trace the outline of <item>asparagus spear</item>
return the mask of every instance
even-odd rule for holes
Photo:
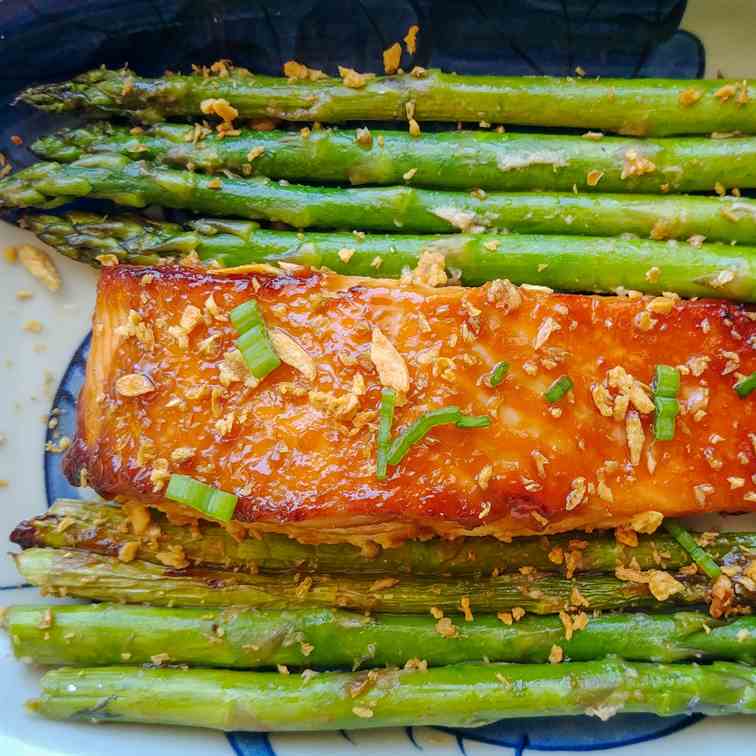
[[[445,256],[448,270],[459,272],[464,285],[478,285],[497,278],[506,278],[516,283],[536,283],[560,290],[610,292],[621,286],[651,294],[674,291],[681,295],[736,299],[750,301],[756,300],[756,248],[711,243],[699,248],[689,245],[633,239],[540,235],[449,234],[440,236],[383,235],[356,235],[344,232],[309,232],[305,234],[273,230],[260,230],[254,221],[199,220],[184,227],[123,214],[105,217],[74,211],[62,216],[29,214],[21,222],[67,257],[98,265],[97,256],[111,253],[124,263],[153,264],[194,251],[203,260],[229,267],[256,262],[277,263],[281,261],[328,268],[344,274],[389,277],[399,277],[405,269],[415,268],[423,251],[437,251]],[[722,280],[721,271],[733,271],[732,281]],[[658,276],[647,275],[652,268],[658,268]],[[351,251],[347,258],[342,257],[344,249]],[[375,266],[376,257],[382,260],[380,267]]]
[[[220,98],[228,101],[242,118],[279,118],[284,120],[325,122],[406,120],[409,106],[417,120],[487,122],[526,125],[602,129],[635,136],[738,131],[756,133],[756,109],[750,99],[750,82],[715,80],[617,79],[583,79],[543,77],[462,76],[434,70],[408,75],[371,78],[358,88],[349,88],[338,79],[326,78],[314,82],[256,75],[237,69],[222,77],[171,74],[157,79],[141,78],[128,69],[108,70],[101,68],[86,73],[70,81],[33,87],[22,92],[19,99],[43,110],[57,113],[78,110],[101,115],[130,115],[145,122],[156,122],[175,116],[204,116],[203,101]]]
[[[558,664],[493,664],[471,663],[420,670],[386,669],[352,673],[324,673],[306,677],[272,673],[205,669],[64,668],[48,672],[42,679],[42,697],[29,703],[31,708],[49,718],[92,721],[152,723],[198,726],[226,730],[326,730],[411,725],[481,726],[507,717],[589,714],[605,719],[617,712],[649,712],[664,716],[698,711],[710,714],[752,713],[756,711],[756,669],[731,662],[717,662],[709,666],[646,664],[607,660]]]
[[[253,221],[206,219],[183,226],[179,224],[123,212],[104,215],[74,210],[60,215],[37,213],[25,213],[19,221],[19,225],[32,231],[43,241],[65,256],[96,267],[100,265],[97,257],[103,255],[115,255],[121,263],[148,265],[158,265],[195,252],[204,260],[228,267],[255,262],[265,261],[264,252],[257,251],[260,246],[268,246],[260,240],[259,224]],[[297,239],[286,232],[269,232],[283,241],[278,248],[282,256]]]
[[[146,160],[171,167],[195,169],[213,173],[225,170],[296,181],[386,185],[401,184],[410,171],[413,186],[443,189],[474,189],[516,191],[532,189],[563,191],[646,192],[669,192],[712,191],[715,185],[744,188],[756,186],[756,139],[749,137],[727,139],[685,138],[646,140],[607,137],[597,141],[569,135],[456,131],[426,134],[419,140],[401,131],[375,131],[358,143],[354,131],[316,130],[303,137],[298,132],[242,130],[235,136],[219,135],[213,132],[197,141],[194,126],[162,123],[135,134],[130,128],[104,123],[93,123],[79,128],[66,130],[39,139],[30,147],[40,158],[69,163],[91,153],[117,153],[134,160]],[[648,160],[642,173],[632,172],[633,161]]]
[[[302,544],[283,535],[269,533],[260,538],[234,539],[224,528],[212,523],[202,523],[200,536],[182,526],[173,524],[158,510],[151,510],[152,523],[158,528],[160,536],[137,538],[131,534],[128,519],[121,507],[77,500],[58,500],[44,515],[20,523],[11,534],[11,540],[24,548],[44,546],[62,549],[81,549],[115,557],[126,543],[137,541],[136,559],[159,563],[158,552],[180,548],[193,566],[222,565],[229,569],[249,570],[387,575],[484,575],[494,571],[513,572],[525,564],[543,572],[563,570],[549,556],[569,552],[573,541],[585,538],[583,533],[542,538],[519,538],[507,543],[488,537],[447,540],[437,538],[425,541],[410,540],[395,548],[380,549],[368,558],[351,544]],[[610,571],[635,559],[642,570],[658,568],[676,570],[691,563],[691,557],[670,534],[660,532],[649,536],[639,535],[639,545],[633,548],[623,545],[611,535],[594,534],[584,541],[576,571]],[[732,563],[756,553],[756,533],[721,533],[706,549],[710,556],[722,564]]]
[[[0,181],[0,207],[56,207],[78,197],[109,199],[122,206],[141,207],[153,204],[215,215],[281,222],[297,228],[361,228],[365,230],[419,232],[480,231],[499,228],[524,233],[553,233],[606,236],[628,233],[662,239],[701,235],[712,240],[756,244],[756,201],[733,197],[717,198],[682,195],[673,196],[552,193],[490,193],[486,195],[402,187],[358,188],[321,187],[283,184],[262,178],[227,178],[161,168],[145,162],[134,162],[117,155],[91,155],[69,164],[40,162]]]
[[[699,604],[706,602],[710,591],[707,581],[699,577],[680,577],[680,590],[664,601],[656,601],[646,583],[626,582],[607,575],[578,576],[572,580],[535,571],[527,575],[517,573],[484,578],[462,576],[441,580],[429,577],[374,578],[369,576],[308,575],[304,577],[257,575],[206,568],[177,569],[142,561],[122,562],[117,559],[88,552],[40,548],[31,548],[13,556],[18,570],[25,580],[42,588],[44,593],[129,603],[147,603],[159,606],[243,606],[265,608],[336,607],[405,614],[424,613],[435,607],[447,613],[461,612],[461,600],[467,596],[474,611],[482,613],[508,610],[518,607],[535,614],[556,613],[567,606],[579,603],[577,590],[591,609],[611,609]],[[745,592],[742,600],[751,601],[753,597]]]
[[[745,617],[721,623],[702,613],[684,612],[654,615],[639,613],[605,615],[590,619],[587,626],[566,639],[564,625],[556,616],[528,617],[508,626],[492,615],[476,616],[474,622],[457,622],[454,638],[441,636],[431,615],[383,615],[373,616],[329,609],[275,611],[261,610],[138,607],[115,604],[92,604],[79,606],[16,606],[6,609],[4,623],[17,657],[37,664],[91,666],[150,664],[153,658],[169,651],[171,663],[195,666],[238,668],[274,667],[279,664],[318,669],[401,666],[414,657],[436,666],[479,660],[545,663],[554,645],[560,645],[570,661],[587,661],[613,655],[636,661],[674,662],[689,659],[726,659],[753,664],[756,659],[756,617]]]

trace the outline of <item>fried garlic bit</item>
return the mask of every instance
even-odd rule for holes
[[[22,264],[30,274],[44,285],[50,292],[57,292],[61,285],[61,278],[54,264],[46,252],[30,245],[22,245],[16,249],[18,258]]]
[[[394,346],[378,327],[374,327],[372,333],[372,338],[370,356],[372,361],[376,368],[382,385],[391,388],[401,393],[406,393],[409,389],[410,380],[407,366],[405,360]]]
[[[284,63],[283,70],[285,76],[290,80],[306,80],[315,81],[326,78],[328,76],[321,70],[309,68],[306,66],[293,60]]]
[[[155,390],[155,386],[149,377],[143,374],[137,373],[132,373],[121,376],[116,380],[115,385],[116,392],[122,396],[127,397],[136,397],[150,393]]]

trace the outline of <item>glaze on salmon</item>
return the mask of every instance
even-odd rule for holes
[[[84,468],[87,480],[103,497],[134,499],[161,507],[175,516],[198,514],[163,498],[169,474],[184,473],[239,496],[234,520],[256,531],[279,531],[308,542],[374,541],[387,545],[412,537],[475,535],[515,536],[605,527],[662,516],[756,510],[756,398],[741,399],[733,389],[738,377],[756,371],[756,320],[746,307],[726,302],[570,295],[498,281],[479,288],[432,287],[390,280],[352,278],[303,269],[287,272],[242,271],[219,275],[187,268],[118,266],[102,270],[85,386],[79,399],[78,434],[64,461],[67,476],[77,483]],[[427,411],[448,405],[493,419],[489,428],[437,427],[380,481],[375,474],[377,412],[382,380],[389,383],[407,379],[404,399],[397,404],[393,435]],[[227,313],[250,297],[256,299],[286,363],[255,385],[233,352],[236,335]],[[654,441],[649,385],[660,362],[681,370],[680,413],[673,441]],[[544,392],[561,375],[569,377],[575,387],[556,403],[546,402]],[[491,370],[502,360],[510,366],[500,385],[490,387]]]

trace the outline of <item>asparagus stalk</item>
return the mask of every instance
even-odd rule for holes
[[[756,298],[756,249],[709,243],[702,248],[634,239],[527,235],[459,234],[436,236],[385,235],[356,235],[342,232],[296,234],[292,232],[260,229],[251,221],[200,220],[186,227],[122,214],[104,217],[73,211],[64,216],[26,215],[21,223],[67,257],[97,265],[101,254],[114,254],[120,261],[135,264],[157,264],[194,252],[206,262],[228,267],[262,262],[271,263],[286,262],[326,268],[348,275],[395,277],[416,266],[424,250],[444,254],[449,271],[459,272],[461,283],[475,286],[497,278],[507,278],[515,283],[536,283],[560,290],[610,292],[621,286],[652,294],[673,290],[683,296],[700,296],[751,301]],[[733,279],[722,281],[721,271],[733,271]],[[659,277],[646,275],[653,266],[659,269]],[[351,252],[346,259],[342,257],[345,248]]]
[[[361,228],[365,230],[433,233],[501,229],[523,233],[611,236],[627,233],[664,239],[702,235],[711,240],[756,244],[756,201],[732,197],[673,196],[553,193],[472,193],[417,189],[410,186],[347,188],[281,184],[264,178],[228,178],[168,169],[144,162],[133,162],[120,155],[98,154],[67,164],[41,162],[0,181],[0,208],[56,207],[78,197],[109,199],[120,205],[139,207],[155,204],[213,215],[282,222],[296,228]]]
[[[583,539],[587,545],[580,552],[580,560],[574,566],[577,572],[611,572],[635,559],[641,569],[677,570],[692,563],[691,557],[671,535],[662,532],[647,536],[639,535],[639,545],[631,548],[620,543],[611,535],[594,534],[586,540],[584,534],[569,534],[544,538],[519,538],[507,543],[488,537],[447,540],[437,538],[425,541],[410,540],[395,548],[380,550],[369,557],[350,544],[302,544],[283,535],[269,533],[260,538],[234,539],[224,528],[212,523],[201,523],[199,535],[171,522],[157,510],[151,510],[152,523],[157,527],[159,535],[139,538],[131,534],[128,519],[121,507],[77,500],[58,500],[44,515],[20,523],[11,534],[11,540],[24,548],[45,546],[61,549],[80,549],[114,557],[126,543],[137,541],[136,559],[159,564],[159,552],[181,549],[190,563],[196,566],[221,566],[248,571],[388,575],[487,575],[495,571],[512,573],[525,564],[546,573],[562,570],[548,555],[555,549],[569,553],[573,539]],[[722,533],[705,549],[718,563],[729,564],[756,553],[756,533]]]
[[[324,673],[306,677],[273,673],[203,669],[65,668],[48,672],[42,679],[42,697],[29,703],[32,709],[49,718],[94,721],[153,723],[207,727],[223,730],[326,730],[411,725],[481,726],[507,717],[589,714],[605,719],[617,712],[648,712],[664,716],[696,712],[712,714],[752,713],[756,711],[756,672],[752,667],[721,661],[708,666],[647,664],[607,660],[558,664],[497,664],[469,663],[421,670],[393,668],[355,673]]]
[[[364,276],[399,277],[404,270],[415,267],[424,250],[443,253],[449,270],[458,272],[464,285],[479,285],[496,278],[506,278],[515,283],[536,283],[560,290],[610,292],[621,286],[651,294],[673,291],[688,297],[697,296],[755,301],[756,297],[756,248],[711,243],[699,248],[689,245],[635,239],[540,235],[448,234],[440,236],[382,235],[356,235],[344,232],[309,232],[305,234],[273,230],[260,230],[254,221],[199,220],[186,227],[122,214],[106,217],[73,211],[64,216],[26,215],[21,222],[67,257],[98,265],[97,257],[108,253],[127,263],[154,264],[195,251],[201,259],[227,267],[263,262],[270,263],[286,262],[328,268],[339,273]],[[721,279],[722,270],[735,273],[731,281]],[[342,258],[344,249],[354,250],[350,257]],[[658,276],[647,275],[652,268],[658,268]]]
[[[324,122],[406,120],[408,103],[418,121],[483,121],[521,125],[601,129],[634,136],[741,131],[756,133],[756,108],[750,98],[750,82],[715,80],[613,79],[583,79],[542,77],[463,76],[432,70],[418,76],[403,75],[369,78],[361,88],[350,88],[336,78],[306,81],[256,75],[237,69],[222,77],[171,74],[157,79],[143,78],[126,69],[108,70],[101,68],[86,73],[70,81],[33,87],[22,92],[19,99],[43,110],[56,113],[78,110],[100,115],[129,115],[146,122],[157,122],[176,116],[203,116],[202,102],[218,98],[227,100],[242,118],[277,118],[286,120]]]
[[[629,660],[667,662],[695,659],[725,659],[753,664],[756,659],[756,617],[743,617],[731,622],[719,622],[703,613],[686,612],[652,615],[642,613],[612,614],[592,618],[584,630],[576,631],[568,641],[560,618],[553,616],[530,616],[507,626],[492,615],[476,616],[474,622],[458,622],[453,639],[441,635],[436,628],[436,620],[428,615],[366,615],[330,609],[276,611],[227,609],[169,608],[95,604],[79,606],[16,606],[6,609],[4,624],[18,658],[38,664],[87,666],[132,665],[148,664],[162,653],[169,652],[171,664],[249,669],[282,665],[320,669],[403,666],[408,659],[419,658],[433,667],[477,660],[547,663],[553,644],[562,646],[565,657],[573,661],[588,661],[616,655]]]
[[[701,577],[679,577],[681,589],[663,602],[653,598],[646,583],[627,582],[605,575],[579,576],[571,580],[545,573],[509,574],[485,578],[462,576],[441,580],[429,577],[411,576],[376,580],[370,576],[307,575],[301,576],[250,574],[206,568],[177,569],[142,561],[122,562],[117,559],[89,552],[32,547],[14,556],[16,567],[25,580],[42,588],[45,594],[167,606],[242,606],[275,609],[280,608],[338,607],[369,611],[408,614],[423,614],[436,607],[447,613],[460,613],[462,599],[467,597],[474,612],[494,613],[519,607],[534,614],[551,614],[578,603],[576,589],[591,609],[674,606],[706,603],[710,585]],[[743,589],[742,600],[750,602],[753,597]]]
[[[606,137],[598,141],[569,135],[456,131],[426,134],[421,140],[399,131],[373,131],[367,144],[357,142],[354,131],[316,130],[303,137],[298,132],[242,130],[234,136],[211,133],[197,141],[194,126],[160,123],[137,134],[128,128],[107,123],[95,123],[40,138],[30,148],[46,161],[71,162],[92,153],[117,153],[134,160],[144,160],[176,168],[188,168],[213,173],[227,170],[295,181],[386,185],[401,184],[410,171],[413,186],[443,189],[528,190],[573,191],[634,192],[670,192],[712,191],[715,185],[744,188],[756,186],[756,139],[749,137],[727,139],[683,138],[648,140]],[[649,172],[627,174],[634,160],[648,160]]]

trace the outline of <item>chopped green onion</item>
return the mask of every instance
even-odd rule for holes
[[[176,474],[172,474],[170,478],[166,492],[166,498],[189,506],[212,518],[226,522],[230,521],[234,513],[237,503],[237,496],[210,486],[189,476]]]
[[[379,409],[379,423],[377,431],[376,448],[376,475],[379,480],[385,479],[387,475],[388,460],[387,459],[396,401],[396,391],[391,388],[383,388],[381,395],[381,403]]]
[[[745,398],[756,389],[756,370],[749,375],[737,382],[734,387],[735,390],[741,398]]]
[[[655,439],[662,441],[669,441],[674,439],[676,424],[674,418],[656,416],[653,427]]]
[[[462,415],[456,422],[456,426],[460,428],[480,428],[489,427],[492,422],[490,416],[466,416]]]
[[[253,346],[260,341],[261,336],[265,334],[264,325],[254,325],[249,328],[240,334],[235,343],[238,348],[242,351],[251,346]]]
[[[654,420],[654,435],[657,440],[666,441],[673,440],[675,433],[676,418],[680,410],[677,396],[680,386],[680,371],[668,365],[656,365],[655,374],[652,384],[656,414]]]
[[[492,388],[500,384],[506,375],[509,369],[509,364],[505,361],[501,361],[495,365],[491,373],[489,381]]]
[[[232,324],[239,334],[242,334],[255,325],[265,325],[257,303],[255,299],[250,299],[237,306],[229,314],[230,319]]]
[[[654,402],[657,415],[673,418],[679,414],[679,404],[678,399],[661,396],[654,396]]]
[[[278,367],[281,365],[280,360],[271,348],[267,349],[262,348],[254,349],[243,351],[242,355],[251,373],[258,381],[261,380]]]
[[[548,403],[552,403],[556,402],[563,398],[568,391],[573,388],[573,382],[568,376],[562,375],[552,383],[544,394],[544,397]]]
[[[665,365],[656,365],[655,374],[652,386],[654,395],[669,398],[676,398],[678,394],[680,386],[680,372],[675,368]]]
[[[412,446],[422,440],[433,427],[445,424],[455,424],[462,417],[459,408],[455,406],[449,406],[427,412],[410,425],[406,430],[394,439],[388,451],[387,460],[388,464],[395,465],[401,461]]]
[[[666,529],[677,541],[693,560],[710,578],[715,579],[721,575],[721,571],[719,567],[713,559],[695,540],[690,532],[675,521],[665,520],[664,523]]]
[[[476,428],[489,426],[491,422],[490,418],[483,416],[464,416],[457,406],[449,406],[430,411],[408,426],[405,431],[396,437],[389,448],[387,455],[387,464],[396,465],[402,460],[412,446],[422,440],[433,427],[446,424],[454,424],[462,428]]]
[[[266,333],[258,333],[257,340],[249,344],[244,348],[239,347],[244,360],[253,376],[258,380],[262,379],[275,369],[280,366],[281,362],[273,348]]]
[[[679,404],[678,399],[660,396],[655,396],[654,401],[656,412],[654,423],[654,434],[656,439],[664,441],[673,440],[675,433],[675,421],[676,417],[679,413]]]
[[[231,311],[230,316],[232,323],[239,334],[236,344],[240,351],[251,373],[256,379],[260,380],[280,366],[281,362],[272,345],[256,300],[250,299],[235,308]]]

